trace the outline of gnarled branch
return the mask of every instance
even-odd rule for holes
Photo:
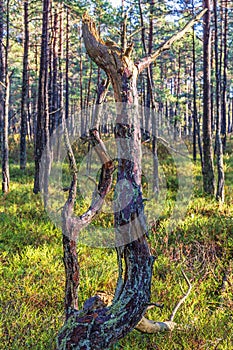
[[[68,137],[67,129],[65,127],[64,137],[69,161],[72,174],[72,180],[67,201],[64,206],[62,213],[62,226],[63,238],[64,260],[66,276],[65,299],[66,318],[69,317],[71,310],[78,310],[78,298],[77,291],[79,283],[79,267],[76,248],[78,235],[81,229],[88,225],[103,205],[104,199],[111,187],[112,179],[112,174],[114,169],[114,165],[106,150],[97,130],[95,129],[90,131],[90,139],[102,163],[102,167],[99,184],[93,196],[92,202],[88,210],[84,214],[79,217],[73,216],[74,205],[76,196],[77,186],[77,168],[74,155]]]

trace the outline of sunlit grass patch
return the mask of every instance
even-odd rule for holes
[[[226,203],[221,205],[214,200],[202,196],[201,168],[198,161],[193,170],[194,187],[183,216],[172,217],[178,189],[172,166],[163,162],[164,173],[170,181],[165,187],[166,193],[162,200],[163,207],[156,207],[156,200],[145,202],[145,210],[154,212],[156,217],[151,217],[149,237],[152,252],[156,257],[152,282],[151,301],[164,304],[163,309],[155,308],[149,311],[147,317],[159,321],[167,320],[175,306],[187,289],[181,270],[185,271],[193,286],[191,293],[176,315],[175,320],[182,328],[171,333],[147,335],[133,331],[111,349],[193,350],[208,349],[228,350],[232,348],[233,298],[232,290],[233,280],[232,274],[233,238],[233,183],[231,179],[233,171],[233,158],[230,153],[225,156],[226,166]],[[55,349],[55,337],[64,320],[64,299],[65,277],[64,273],[61,230],[50,219],[49,215],[43,208],[41,197],[33,194],[33,164],[29,164],[28,168],[23,173],[14,161],[11,165],[11,190],[8,195],[0,195],[0,219],[1,225],[0,248],[0,349],[22,350],[27,349],[40,350]],[[81,270],[80,275],[79,304],[81,308],[85,299],[100,291],[114,292],[118,272],[115,249],[98,248],[83,245],[83,241],[78,243],[78,251]],[[91,226],[90,240],[97,238],[101,231],[112,229],[113,223],[113,215],[109,213],[101,213]],[[85,211],[90,203],[90,199],[85,198],[80,191],[77,196],[75,212],[78,216]],[[69,181],[68,168],[63,166],[64,187]],[[147,194],[147,180],[145,175],[145,197]]]

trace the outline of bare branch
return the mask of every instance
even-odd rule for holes
[[[182,38],[193,26],[196,22],[202,18],[205,13],[206,13],[207,9],[205,9],[201,11],[177,33],[173,35],[170,39],[166,40],[163,44],[161,44],[157,50],[151,55],[142,59],[136,64],[138,68],[139,73],[141,73],[144,69],[149,67],[149,65],[155,61],[157,57],[161,55],[161,53],[167,50],[169,50],[172,44]]]
[[[85,46],[88,54],[93,61],[99,66],[106,71],[106,66],[108,60],[109,62],[109,57],[108,48],[100,37],[98,32],[96,28],[95,22],[91,19],[87,13],[86,12],[83,16],[82,29],[84,40]]]
[[[79,283],[79,263],[78,263],[76,247],[77,243],[77,237],[81,229],[88,225],[94,216],[95,216],[102,206],[106,195],[110,191],[112,180],[112,175],[114,168],[113,162],[108,155],[104,145],[99,135],[98,131],[94,129],[90,131],[93,145],[102,163],[102,169],[99,184],[93,196],[93,199],[90,207],[84,214],[79,217],[74,217],[73,214],[74,204],[76,196],[77,186],[77,167],[72,148],[70,144],[67,130],[65,127],[65,141],[72,174],[72,181],[69,190],[68,198],[63,208],[62,215],[62,228],[63,236],[64,260],[66,275],[65,299],[66,316],[67,320],[70,315],[71,310],[78,310],[78,298],[77,291]]]
[[[175,316],[177,312],[181,305],[182,305],[189,295],[191,291],[192,287],[192,286],[188,278],[183,270],[182,269],[182,273],[188,286],[188,290],[181,300],[179,301],[172,312],[171,317],[170,315],[169,321],[173,322]]]
[[[94,129],[90,131],[90,136],[89,141],[92,140],[92,144],[102,164],[102,168],[101,172],[100,179],[98,186],[93,194],[93,197],[91,205],[85,213],[78,217],[73,217],[69,216],[67,219],[69,226],[69,232],[72,232],[74,240],[77,236],[79,234],[80,230],[87,226],[93,218],[101,208],[104,202],[104,200],[111,187],[112,181],[112,174],[115,168],[113,161],[108,154],[104,144],[99,135],[98,130]]]
[[[145,27],[141,27],[137,29],[133,32],[133,33],[128,36],[129,38],[129,39],[133,37],[135,35],[140,31],[144,29],[145,29]]]

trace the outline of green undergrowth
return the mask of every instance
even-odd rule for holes
[[[156,200],[151,200],[145,179],[145,196],[148,200],[144,206],[150,220],[149,244],[156,258],[152,283],[151,301],[163,304],[163,308],[155,308],[148,311],[147,316],[151,319],[161,321],[168,320],[175,306],[187,290],[187,285],[182,274],[183,269],[192,284],[192,290],[188,298],[178,311],[174,319],[181,327],[173,332],[153,335],[142,334],[134,330],[111,349],[193,350],[209,349],[228,350],[232,348],[233,331],[232,329],[233,319],[232,263],[233,249],[233,158],[231,152],[232,142],[225,157],[226,183],[226,203],[221,205],[214,200],[203,196],[201,186],[201,172],[198,163],[194,168],[194,179],[191,198],[185,205],[185,213],[173,216],[178,190],[171,164],[167,164],[166,159],[162,162],[163,172],[167,180],[167,191],[156,209]],[[65,280],[62,256],[62,242],[61,231],[49,218],[43,207],[41,197],[33,194],[33,166],[30,162],[26,171],[20,171],[17,163],[11,162],[11,189],[9,194],[0,196],[0,221],[1,225],[0,248],[0,349],[22,350],[27,349],[44,350],[55,349],[55,341],[56,335],[64,320],[64,290]],[[78,250],[81,270],[79,296],[80,307],[85,299],[93,295],[98,291],[114,292],[117,276],[117,263],[114,248],[93,248],[79,243]],[[95,220],[92,231],[98,233],[98,227],[107,229],[112,227],[113,220],[109,213],[99,215],[99,221]],[[78,192],[76,211],[79,214],[88,207],[88,201]],[[155,219],[149,215],[153,208]]]

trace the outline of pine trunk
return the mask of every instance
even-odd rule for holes
[[[227,76],[228,54],[227,40],[228,34],[228,0],[224,0],[221,5],[223,8],[223,12],[224,16],[223,21],[224,25],[223,26],[223,39],[222,37],[223,43],[223,61],[222,92],[222,105],[221,112],[222,116],[221,120],[221,124],[222,144],[224,152],[226,148],[227,126]]]
[[[29,82],[28,75],[28,61],[29,39],[28,16],[28,1],[24,1],[24,43],[23,66],[22,86],[21,101],[21,120],[20,143],[20,169],[24,170],[26,167],[26,140],[28,125],[28,107],[27,101],[28,97],[28,86]]]
[[[217,0],[214,0],[213,3],[214,7],[215,41],[215,67],[216,89],[216,95],[215,93],[216,99],[216,145],[217,167],[218,173],[217,188],[216,197],[218,201],[224,202],[224,177],[223,154],[223,145],[221,137],[221,115],[222,117],[221,110],[221,68],[219,64],[219,60],[218,39],[218,27],[217,4]]]
[[[0,107],[2,110],[3,125],[2,132],[2,189],[3,193],[8,193],[10,184],[9,161],[9,149],[8,138],[9,110],[10,88],[10,79],[8,71],[8,61],[9,39],[9,0],[6,3],[6,38],[5,45],[3,45],[3,42],[0,43],[1,47],[1,62],[3,65],[1,71],[1,77],[0,77],[3,81],[3,85],[1,85],[0,89],[3,90],[2,93],[3,103]],[[2,40],[4,37],[4,31],[3,26],[1,30]],[[3,2],[1,6],[3,11]],[[4,24],[2,20],[1,27]],[[5,48],[5,56],[3,52]]]
[[[42,190],[41,185],[45,186],[45,191],[46,193],[47,181],[47,173],[49,166],[49,164],[45,158],[49,157],[49,117],[48,94],[48,35],[49,16],[50,0],[43,0],[43,15],[42,34],[41,51],[40,68],[39,79],[38,94],[37,121],[36,130],[35,153],[35,167],[34,188],[33,190],[36,194]],[[41,163],[43,153],[45,155],[44,164]]]
[[[205,14],[203,18],[203,80],[204,84],[203,89],[203,166],[202,170],[203,174],[203,182],[204,192],[207,194],[214,195],[215,187],[214,175],[213,162],[212,139],[211,116],[211,99],[210,92],[211,80],[210,76],[211,76],[210,62],[211,42],[210,22],[211,16],[210,4],[210,0],[205,0],[204,3],[205,7],[209,10]]]

